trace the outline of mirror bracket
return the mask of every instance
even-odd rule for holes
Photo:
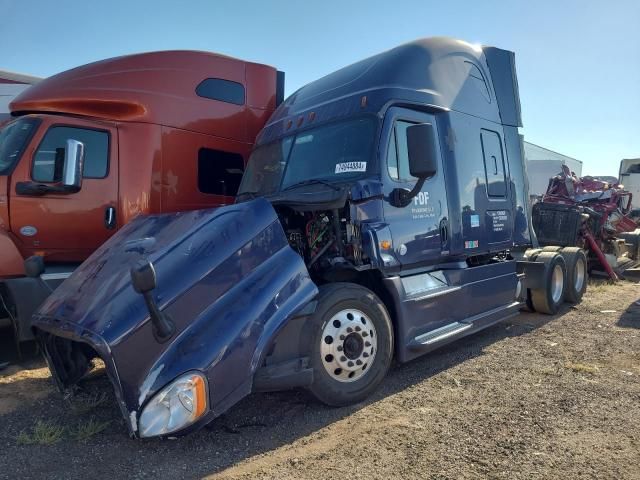
[[[163,343],[172,337],[175,332],[175,324],[169,315],[161,311],[153,297],[152,292],[156,286],[156,277],[155,270],[152,263],[148,260],[144,258],[136,262],[130,271],[131,279],[134,290],[142,295],[148,310],[153,327],[153,333],[155,338],[159,343]]]
[[[396,188],[392,190],[391,195],[391,204],[396,207],[401,208],[408,206],[411,202],[414,197],[420,192],[426,180],[426,176],[418,179],[412,190],[410,190],[403,188]]]

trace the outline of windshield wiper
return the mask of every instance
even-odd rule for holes
[[[281,190],[281,191],[285,191],[305,185],[318,184],[322,184],[328,186],[334,190],[337,191],[341,190],[341,188],[328,181],[321,179],[309,179],[299,182],[295,183]]]

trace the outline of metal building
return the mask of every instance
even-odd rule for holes
[[[41,78],[33,76],[5,71],[0,71],[0,124],[4,123],[10,116],[9,113],[9,104],[13,99],[13,98],[33,84],[41,80]]]
[[[524,146],[525,159],[527,163],[527,167],[529,184],[529,192],[531,196],[539,196],[546,192],[550,178],[561,172],[562,165],[565,165],[578,176],[582,176],[582,161],[576,159],[525,141]]]

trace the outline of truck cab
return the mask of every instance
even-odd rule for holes
[[[399,48],[355,64],[309,85],[292,95],[274,115],[260,134],[238,193],[239,201],[264,195],[280,212],[318,211],[325,202],[327,215],[338,209],[341,225],[349,221],[354,229],[367,234],[368,256],[387,275],[456,264],[471,257],[480,258],[491,253],[531,243],[527,214],[521,140],[517,131],[520,121],[515,77],[511,78],[512,58],[501,50],[488,48],[476,52],[467,44],[434,39],[428,42]],[[430,143],[426,153],[433,161],[433,172],[424,179],[411,175],[408,136],[410,130],[421,130]],[[492,83],[492,76],[508,77],[497,86]],[[420,68],[434,72],[418,75]]]
[[[275,207],[290,244],[306,262],[312,280],[319,285],[337,281],[366,285],[381,298],[393,298],[395,315],[403,317],[396,330],[397,358],[406,361],[434,347],[438,342],[423,336],[443,328],[449,332],[469,330],[468,318],[476,317],[477,325],[514,314],[519,308],[516,291],[520,290],[515,262],[497,261],[496,257],[531,245],[522,143],[517,129],[521,124],[513,57],[510,52],[490,47],[478,48],[456,40],[435,38],[412,43],[359,62],[302,88],[286,100],[260,133],[238,193],[240,203],[261,195]],[[420,176],[412,175],[412,157],[426,158],[429,168]]]
[[[640,158],[634,159],[623,159],[620,163],[618,183],[624,186],[627,191],[631,192],[632,196],[632,207],[635,217],[640,216]]]
[[[118,57],[86,65],[47,78],[21,94],[10,104],[13,120],[0,129],[0,291],[5,305],[0,312],[6,323],[11,320],[19,338],[29,339],[28,319],[40,302],[86,258],[125,224],[138,215],[199,209],[233,203],[255,137],[282,98],[283,76],[271,67],[206,52],[184,51],[164,51]],[[69,141],[81,142],[83,149],[83,171],[76,183],[66,185],[64,175],[70,153],[67,147]],[[42,260],[35,273],[38,278],[26,278],[23,260],[32,256]]]
[[[393,358],[404,362],[512,316],[527,303],[543,313],[555,313],[564,300],[568,264],[559,250],[530,252],[535,240],[530,225],[526,172],[520,134],[520,109],[513,53],[493,47],[481,47],[450,38],[428,38],[406,44],[354,64],[304,86],[278,107],[258,136],[234,205],[180,214],[138,217],[94,253],[39,309],[32,323],[58,386],[64,391],[83,379],[95,357],[103,360],[131,436],[140,437],[181,435],[201,427],[252,392],[304,387],[328,405],[351,405],[369,396],[384,378]]]

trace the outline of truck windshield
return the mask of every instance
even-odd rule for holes
[[[363,176],[371,167],[371,161],[375,136],[376,122],[374,117],[362,117],[310,129],[259,147],[252,153],[240,186],[238,195],[248,194],[255,195],[267,195],[308,181],[341,182]]]
[[[0,175],[6,175],[10,173],[13,167],[20,157],[31,137],[37,128],[38,120],[34,118],[24,118],[11,122],[0,129]]]

